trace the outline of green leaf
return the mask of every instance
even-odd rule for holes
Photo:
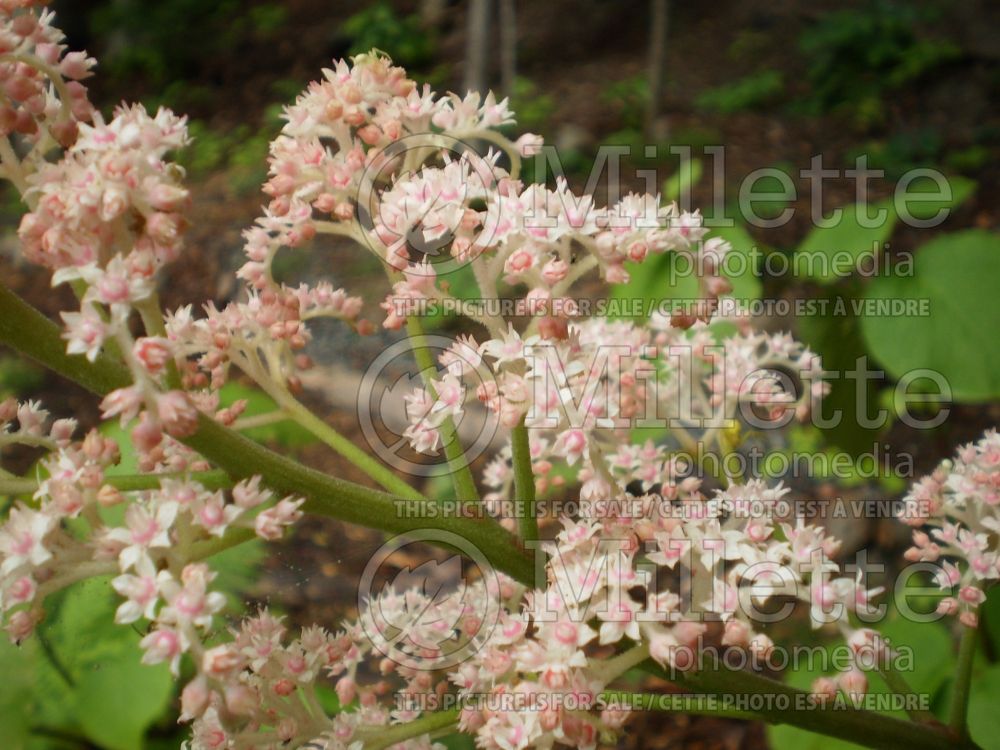
[[[898,615],[877,626],[895,648],[906,646],[913,650],[913,671],[903,675],[915,692],[935,695],[950,677],[953,658],[953,644],[946,628],[939,623],[914,623]],[[846,750],[862,747],[855,744],[827,737],[786,725],[768,726],[769,741],[774,750]],[[824,674],[819,668],[824,660],[817,658],[813,669],[801,669],[791,672],[786,679],[788,684],[808,691],[814,679]],[[887,694],[888,689],[881,677],[874,673],[868,673],[869,692],[873,694]],[[905,714],[892,712],[900,717]]]
[[[50,625],[42,632],[60,666],[72,682],[70,687],[51,663],[37,659],[36,671],[41,689],[35,697],[49,726],[58,718],[58,711],[67,711],[80,731],[95,744],[108,750],[137,750],[148,727],[167,710],[173,691],[173,683],[167,665],[146,666],[141,664],[140,635],[133,628],[115,624],[112,619],[119,600],[110,587],[110,579],[106,577],[88,580],[70,587],[60,598]],[[60,686],[58,694],[50,689]]]
[[[842,297],[830,287],[819,291],[814,302],[818,307],[812,314],[800,315],[797,321],[797,332],[802,341],[821,356],[825,371],[841,373],[855,369],[858,358],[869,354],[862,336],[860,322],[853,312],[852,305],[855,298],[848,293]],[[856,457],[865,451],[870,451],[878,435],[878,429],[861,426],[858,412],[873,417],[879,407],[876,390],[879,383],[872,381],[860,381],[843,377],[830,379],[830,393],[823,399],[818,408],[824,417],[830,418],[839,411],[841,417],[836,425],[821,429],[828,443],[850,453]],[[865,392],[858,393],[862,385]],[[837,305],[842,298],[843,305]]]
[[[996,710],[1000,699],[1000,665],[994,665],[977,676],[973,683],[968,704],[968,726],[973,740],[985,750],[1000,750],[1000,711]]]
[[[926,221],[934,218],[944,209],[953,210],[968,199],[975,191],[978,185],[977,181],[961,176],[954,176],[947,179],[951,189],[951,199],[926,200],[922,199],[906,203],[905,208],[903,198],[906,194],[915,195],[922,193],[939,193],[939,188],[937,182],[929,179],[925,181],[915,180],[909,184],[905,194],[900,192],[895,197],[895,206],[897,213],[902,213],[904,207],[915,220]]]
[[[867,290],[866,299],[871,305],[890,304],[892,300],[926,301],[927,315],[879,314],[879,310],[866,310],[862,317],[862,332],[869,349],[892,376],[898,378],[916,369],[927,368],[937,371],[947,379],[955,401],[982,402],[1000,395],[1000,347],[995,346],[997,333],[1000,328],[1000,297],[997,293],[996,281],[1000,276],[1000,235],[983,230],[968,230],[940,236],[919,249],[914,259],[912,277],[884,276],[875,278]]]
[[[0,674],[4,675],[0,683],[0,735],[4,740],[4,746],[13,750],[26,750],[30,737],[30,728],[34,719],[34,705],[25,699],[34,695],[35,683],[35,676],[31,667],[37,645],[34,641],[29,641],[21,647],[14,646],[7,638],[1,638],[0,643]]]
[[[167,708],[172,692],[172,683],[165,664],[152,667],[140,663],[140,654],[137,648],[121,654],[120,658],[105,659],[91,666],[76,685],[77,700],[77,715],[84,733],[96,744],[109,750],[137,750],[142,747],[145,731]]]
[[[703,172],[703,165],[701,159],[692,159],[687,163],[689,168],[685,169],[682,161],[682,168],[673,174],[664,181],[662,191],[664,200],[670,202],[678,200],[682,194],[690,190],[691,186],[699,181]]]
[[[842,214],[838,224],[828,227],[814,227],[796,251],[796,268],[820,283],[829,284],[851,273],[863,259],[872,255],[874,251],[880,253],[884,242],[890,237],[898,217],[890,201],[869,204],[849,204],[841,207]],[[874,227],[863,227],[859,220],[859,212],[865,210],[871,215],[876,214],[883,209],[888,212],[885,221]]]
[[[610,291],[612,317],[633,317],[639,320],[649,317],[649,313],[657,310],[663,301],[693,301],[700,297],[698,280],[691,263],[680,261],[674,252],[648,257],[642,264],[626,263],[630,278],[629,283],[612,285]],[[763,291],[755,266],[753,249],[757,244],[743,227],[734,227],[711,229],[711,235],[720,237],[731,243],[732,249],[723,264],[723,272],[733,285],[733,292],[729,296],[741,301],[758,299]],[[632,310],[632,302],[639,300],[642,313],[631,316],[622,312]],[[669,305],[663,308],[669,312]]]
[[[440,743],[450,750],[475,750],[476,745],[474,739],[471,734],[459,733],[456,732],[440,738],[435,741]]]

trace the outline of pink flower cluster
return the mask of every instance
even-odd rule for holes
[[[555,461],[579,471],[585,498],[608,497],[638,479],[651,487],[673,471],[664,446],[637,447],[629,442],[632,425],[667,426],[688,448],[697,432],[706,450],[718,445],[724,432],[753,409],[763,409],[762,421],[773,422],[792,416],[805,417],[815,400],[827,392],[819,357],[785,334],[737,333],[718,342],[707,326],[699,323],[687,332],[660,318],[651,328],[594,317],[572,323],[565,339],[546,339],[537,334],[523,337],[511,327],[502,336],[478,343],[471,337],[462,338],[440,356],[441,374],[425,388],[417,388],[406,400],[410,424],[406,434],[415,450],[432,454],[440,445],[439,429],[445,417],[459,418],[468,405],[479,401],[507,429],[522,423],[530,429],[533,467],[539,491],[545,491]],[[498,492],[487,499],[492,502],[509,499],[510,474],[500,465],[510,458],[500,457],[490,470],[485,483]]]
[[[933,473],[917,482],[904,499],[903,522],[913,527],[913,545],[905,554],[910,561],[940,562],[941,568],[935,579],[941,589],[949,594],[938,605],[938,612],[958,614],[962,623],[971,628],[978,625],[977,609],[986,599],[985,588],[1000,577],[1000,559],[997,548],[997,536],[1000,532],[1000,435],[991,429],[979,441],[961,447],[953,460],[944,460]]]
[[[42,616],[45,597],[83,578],[117,572],[112,585],[125,599],[115,619],[123,624],[146,618],[157,626],[142,642],[148,662],[169,661],[176,674],[180,656],[193,648],[225,601],[207,588],[214,575],[198,558],[212,551],[213,538],[220,541],[230,527],[246,527],[263,539],[276,539],[301,516],[301,500],[286,498],[274,503],[272,493],[260,487],[259,478],[241,482],[232,489],[230,502],[221,491],[210,491],[193,479],[163,476],[155,490],[124,492],[115,487],[113,468],[121,458],[117,442],[92,429],[82,441],[73,441],[74,420],[57,420],[46,428],[47,413],[32,402],[18,404],[10,400],[0,403],[0,446],[15,443],[44,448],[50,452],[39,463],[40,480],[30,502],[17,502],[0,528],[0,611],[5,615],[7,630],[15,641],[28,636]],[[107,509],[120,505],[126,508],[120,525],[108,520]],[[72,518],[83,521],[72,534],[65,522]]]
[[[15,134],[38,146],[31,158],[40,158],[51,145],[70,146],[76,140],[78,124],[91,120],[93,108],[88,99],[86,88],[79,82],[90,76],[96,61],[84,52],[67,52],[62,32],[52,25],[53,13],[40,9],[47,3],[31,0],[4,0],[0,5],[0,83],[4,96],[0,111],[0,135],[5,137]],[[4,163],[8,178],[14,178],[14,165]]]

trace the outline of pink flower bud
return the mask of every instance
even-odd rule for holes
[[[851,670],[841,673],[837,680],[840,688],[845,694],[854,700],[857,700],[865,695],[868,690],[868,682],[867,678],[863,672],[856,668],[852,668]]]
[[[197,428],[198,412],[188,397],[184,392],[174,390],[158,396],[156,400],[159,418],[168,432],[172,437],[181,438],[193,434]]]
[[[813,682],[811,688],[811,692],[817,701],[822,704],[829,700],[835,699],[838,691],[837,682],[833,679],[829,677],[820,677]]]

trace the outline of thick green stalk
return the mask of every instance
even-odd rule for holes
[[[958,662],[954,682],[954,687],[949,717],[949,724],[955,734],[966,739],[968,735],[967,722],[967,714],[973,664],[978,635],[978,629],[964,626],[959,647]]]
[[[654,662],[648,661],[642,666],[645,670],[692,691],[727,696],[764,696],[765,700],[757,718],[770,723],[790,725],[809,731],[849,741],[868,747],[889,750],[947,750],[951,748],[976,748],[968,739],[960,740],[946,728],[914,723],[881,713],[847,706],[822,706],[812,703],[808,693],[767,677],[747,671],[708,668],[699,672],[668,674]],[[787,701],[787,707],[779,707],[778,701]]]
[[[446,417],[439,430],[449,466],[457,500],[462,501],[479,500],[479,494],[464,450],[459,439],[452,417]],[[418,318],[411,315],[407,320],[407,326],[414,355],[427,389],[435,396],[429,375],[436,371],[434,360],[425,342],[426,335]]]
[[[519,532],[522,540],[534,540],[538,538],[538,526],[534,478],[531,461],[528,431],[523,421],[512,430],[511,441],[515,491],[515,508],[518,513]]]
[[[201,414],[195,434],[181,440],[210,460],[235,480],[261,475],[266,485],[277,492],[307,498],[304,510],[364,526],[397,533],[431,529],[452,532],[477,548],[495,568],[530,586],[534,585],[534,564],[517,539],[491,520],[472,510],[464,517],[458,513],[440,514],[428,501],[403,499],[315,471],[268,449]],[[82,357],[67,355],[57,326],[6,288],[0,285],[0,341],[52,370],[100,395],[131,384],[131,377],[126,368],[101,355],[92,364]]]
[[[751,711],[712,706],[703,696],[672,693],[657,693],[633,692],[621,690],[605,690],[601,695],[603,705],[616,705],[633,709],[652,710],[735,719],[760,720],[761,716]]]
[[[411,722],[390,726],[362,734],[362,744],[365,750],[381,750],[409,739],[429,734],[434,735],[457,725],[459,717],[459,710],[437,710]]]

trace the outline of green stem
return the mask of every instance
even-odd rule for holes
[[[764,708],[757,712],[759,720],[776,724],[785,724],[869,747],[890,750],[946,750],[952,748],[973,748],[977,746],[967,740],[957,742],[955,736],[947,728],[915,723],[877,712],[855,708],[849,705],[823,706],[813,703],[808,693],[767,677],[746,671],[708,668],[700,672],[669,674],[652,661],[647,661],[643,666],[645,670],[683,687],[696,691],[726,696],[765,696]],[[778,700],[789,702],[784,708],[775,704]]]
[[[963,632],[960,640],[958,660],[954,681],[954,687],[949,717],[949,725],[956,734],[964,739],[968,739],[967,716],[973,663],[977,642],[978,633],[977,628],[963,626]]]
[[[378,461],[313,413],[300,402],[289,394],[276,389],[274,396],[281,408],[294,420],[388,491],[405,498],[417,500],[423,498],[420,493]]]
[[[903,676],[891,666],[888,662],[879,672],[886,684],[893,693],[903,696],[915,695],[916,693]],[[911,709],[907,708],[907,713],[913,721],[928,723],[938,723],[937,718],[930,711],[915,708]]]
[[[752,711],[715,706],[702,695],[691,695],[672,693],[653,693],[606,690],[601,693],[602,705],[617,705],[627,708],[647,710],[654,710],[733,719],[760,720],[760,715]],[[717,696],[706,696],[710,699]]]
[[[479,494],[468,462],[453,421],[450,416],[445,418],[439,429],[450,469],[457,500],[462,501],[479,500]],[[407,320],[407,327],[414,356],[428,391],[436,398],[431,381],[431,374],[437,371],[434,360],[426,344],[426,337],[419,319],[411,315]]]
[[[378,729],[371,734],[365,733],[362,737],[362,743],[365,750],[381,750],[409,739],[427,734],[432,734],[452,727],[457,724],[459,717],[459,711],[455,709],[434,712],[408,723]]]
[[[261,475],[268,487],[277,492],[307,498],[304,510],[367,527],[397,533],[431,529],[454,533],[478,549],[494,567],[528,586],[535,586],[534,562],[515,537],[473,509],[466,513],[441,514],[429,501],[403,499],[324,474],[265,448],[204,415],[200,415],[197,431],[182,441],[214,463],[235,480]],[[131,374],[121,365],[101,355],[91,364],[83,356],[67,356],[58,326],[0,284],[0,342],[99,395],[132,384]]]
[[[534,540],[539,538],[534,477],[532,469],[528,431],[523,421],[512,430],[511,439],[512,459],[514,475],[515,495],[515,508],[518,513],[519,529],[522,540]]]

